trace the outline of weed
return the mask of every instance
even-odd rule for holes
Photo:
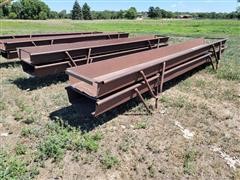
[[[52,134],[46,137],[43,142],[39,145],[38,150],[37,159],[39,160],[43,160],[51,158],[53,158],[54,161],[58,161],[62,159],[63,156],[68,142],[70,138],[70,136],[65,132],[67,131],[64,131],[60,134],[56,134],[58,133]]]
[[[184,156],[184,161],[183,165],[184,171],[185,174],[189,174],[190,175],[195,173],[195,170],[194,163],[196,159],[196,155],[197,155],[196,151],[192,150],[189,150],[189,152],[188,150]]]
[[[85,149],[89,152],[93,152],[92,151],[96,152],[98,150],[99,146],[99,142],[102,138],[102,135],[98,133],[97,133],[93,135],[87,134],[82,135],[84,136],[79,136],[75,139],[72,140],[73,144],[77,150],[80,150]]]
[[[147,125],[147,123],[145,122],[139,122],[141,123],[137,123],[134,128],[135,129],[146,129]]]
[[[148,167],[149,175],[150,177],[154,177],[156,172],[155,173],[154,165],[152,164]]]
[[[34,123],[36,120],[35,116],[31,115],[30,115],[23,121],[25,124],[29,124],[27,125]]]
[[[3,111],[5,108],[6,104],[2,101],[0,101],[0,111]]]
[[[201,79],[199,79],[195,81],[195,86],[198,87],[202,88],[206,87],[206,81]]]
[[[119,164],[119,161],[116,156],[112,155],[110,152],[106,152],[103,156],[100,162],[101,162],[104,168],[109,169],[110,169],[115,166]]]
[[[17,121],[21,121],[24,117],[23,113],[18,111],[19,112],[16,112],[15,116],[14,114],[14,119]]]
[[[21,136],[24,137],[30,137],[33,133],[33,132],[30,128],[26,127],[22,128],[21,132]]]
[[[98,150],[99,146],[99,141],[101,140],[102,136],[101,134],[97,133],[92,135],[88,134],[86,134],[82,135],[80,131],[76,129],[69,127],[70,126],[64,127],[65,126],[58,124],[60,123],[52,123],[48,125],[48,130],[49,134],[48,135],[42,142],[39,146],[38,149],[37,160],[42,160],[46,159],[53,158],[54,161],[60,161],[62,158],[64,154],[67,149],[72,150],[82,150],[84,149],[90,152],[94,151],[95,152]]]
[[[15,148],[16,155],[22,155],[26,154],[27,148],[24,144],[17,144]]]
[[[13,179],[27,179],[26,176],[27,172],[27,168],[26,163],[14,156],[11,156],[7,154],[1,150],[0,151],[0,179],[12,180]]]
[[[223,79],[234,81],[240,81],[239,65],[235,65],[234,67],[234,63],[230,65],[231,64],[226,64],[225,62],[225,65],[221,67],[218,71],[216,75],[218,77],[216,78]]]

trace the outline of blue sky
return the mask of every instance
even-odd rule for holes
[[[132,6],[136,7],[138,11],[146,11],[149,7],[150,6],[158,6],[163,9],[173,11],[177,11],[184,12],[182,11],[197,12],[213,12],[211,11],[220,12],[228,12],[235,11],[237,6],[237,0],[78,0],[81,6],[82,6],[84,2],[87,2],[90,6],[92,10],[114,10],[127,9]],[[42,0],[47,3],[52,10],[60,11],[61,10],[65,9],[69,12],[72,8],[73,4],[75,0]]]

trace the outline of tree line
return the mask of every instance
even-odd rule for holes
[[[179,12],[175,12],[167,11],[158,7],[149,7],[148,12],[137,12],[136,7],[130,7],[128,10],[112,11],[107,10],[103,11],[91,11],[90,6],[86,3],[81,7],[77,0],[75,1],[71,12],[69,14],[65,9],[59,12],[51,11],[47,4],[40,0],[18,0],[8,4],[3,5],[0,9],[0,18],[19,19],[31,19],[35,20],[39,19],[43,20],[48,19],[66,19],[81,20],[104,19],[136,19],[137,17],[144,18],[158,19],[163,18],[193,18],[226,19],[240,19],[240,7],[238,7],[236,11],[229,13],[219,13],[213,12],[205,13],[201,12],[199,13]]]

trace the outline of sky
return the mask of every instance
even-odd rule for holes
[[[171,11],[188,12],[230,12],[235,11],[238,4],[237,5],[237,0],[78,0],[81,6],[86,2],[91,8],[91,10],[101,11],[102,10],[118,10],[123,9],[123,10],[127,9],[132,6],[136,7],[138,11],[147,11],[150,6],[157,6],[163,9]],[[75,0],[43,0],[52,10],[59,11],[65,9],[69,12],[72,8],[73,4]]]

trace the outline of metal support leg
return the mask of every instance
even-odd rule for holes
[[[220,42],[219,45],[219,56],[218,54],[219,61],[221,59],[221,55],[222,51],[221,53],[222,49],[222,42]]]
[[[164,79],[166,66],[166,62],[163,62],[162,72],[161,75],[160,88],[160,92],[158,93],[162,93],[163,89]]]
[[[149,48],[152,49],[151,43],[148,39]]]
[[[210,61],[211,65],[213,69],[214,71],[215,69],[212,57],[210,55],[208,58]]]
[[[91,63],[90,62],[91,50],[91,48],[89,48],[88,53],[87,60],[87,64]]]
[[[157,103],[158,101],[158,97],[154,94],[152,89],[143,71],[140,71],[141,75],[142,75],[145,82],[153,98],[154,96],[155,100],[155,108],[159,107],[157,105],[159,104]]]
[[[214,45],[212,45],[213,52],[216,62],[216,71],[218,68],[219,60],[217,55],[216,50]]]
[[[32,43],[34,46],[37,46],[33,40]]]
[[[66,54],[70,60],[70,62],[72,62],[73,65],[76,66],[78,65],[74,62],[74,61],[70,55],[66,50],[65,52]],[[72,65],[71,64],[71,63],[68,64]]]
[[[149,113],[152,114],[151,110],[149,108],[145,102],[141,94],[137,88],[135,89],[134,89],[140,99]]]

